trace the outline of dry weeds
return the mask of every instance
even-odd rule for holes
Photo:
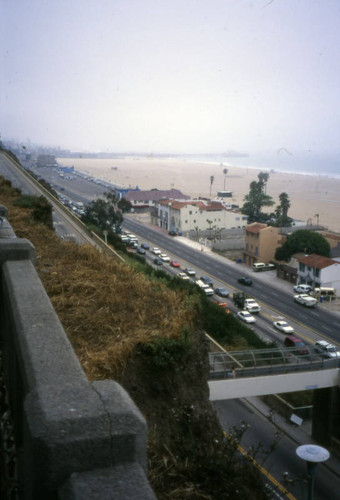
[[[34,244],[36,251],[36,269],[77,355],[89,379],[120,379],[127,359],[131,354],[136,344],[148,342],[154,337],[159,335],[167,338],[178,337],[185,326],[193,327],[194,321],[194,309],[181,293],[169,290],[164,284],[149,279],[129,266],[102,254],[90,245],[78,245],[68,242],[63,242],[50,230],[44,226],[34,223],[30,215],[30,211],[13,205],[16,194],[0,185],[1,203],[8,207],[9,213],[9,220],[18,237],[27,238]]]

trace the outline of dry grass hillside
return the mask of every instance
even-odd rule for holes
[[[224,441],[220,426],[208,400],[207,376],[208,372],[207,345],[201,327],[199,297],[184,290],[170,290],[164,281],[146,276],[135,267],[118,262],[100,253],[91,246],[79,246],[59,240],[53,231],[44,225],[34,222],[31,210],[19,207],[14,203],[20,194],[0,178],[0,203],[8,208],[10,222],[18,237],[28,238],[36,248],[36,268],[86,374],[90,380],[112,378],[118,380],[128,391],[147,419],[149,431],[149,479],[159,499],[184,498],[218,499],[265,498],[257,474],[247,461],[240,461],[235,452],[235,447]]]

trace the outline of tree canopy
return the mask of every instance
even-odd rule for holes
[[[258,181],[252,181],[250,184],[250,188],[249,193],[245,196],[244,200],[245,202],[241,210],[244,214],[248,216],[248,221],[249,223],[257,221],[259,222],[268,218],[269,217],[262,213],[262,207],[268,207],[274,205],[272,197],[266,194],[266,185],[269,178],[269,174],[261,171],[258,175]]]
[[[321,256],[330,257],[330,246],[327,240],[321,235],[313,231],[305,230],[297,230],[297,231],[288,236],[283,245],[276,250],[275,257],[276,260],[288,262],[294,253],[301,252],[308,254],[314,253]]]
[[[105,194],[107,201],[101,198],[100,198],[89,203],[85,208],[85,213],[80,219],[86,224],[92,224],[98,227],[102,230],[110,229],[113,225],[120,224],[123,219],[121,212],[115,209],[115,205],[117,200],[113,194],[109,193],[110,194]]]
[[[280,204],[276,206],[275,213],[275,218],[276,220],[275,225],[279,227],[283,227],[283,226],[287,227],[291,226],[292,222],[292,220],[288,215],[288,211],[290,207],[291,204],[287,193],[283,192],[279,195]]]

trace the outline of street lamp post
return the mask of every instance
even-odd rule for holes
[[[323,462],[329,459],[330,453],[324,448],[316,445],[308,444],[300,446],[296,449],[296,454],[302,459],[306,461],[308,473],[308,500],[313,500],[314,496],[314,483],[316,468],[318,463]]]

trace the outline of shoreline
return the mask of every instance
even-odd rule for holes
[[[271,196],[276,204],[267,211],[272,212],[279,200],[279,196],[283,191],[288,194],[291,204],[289,215],[294,218],[302,220],[311,225],[316,224],[316,220],[331,231],[340,232],[340,179],[326,176],[321,173],[316,174],[296,172],[292,173],[284,171],[246,166],[235,166],[223,163],[192,160],[176,158],[152,158],[132,156],[131,157],[107,159],[81,158],[57,158],[58,163],[65,166],[74,166],[75,170],[125,188],[133,188],[138,186],[140,190],[146,190],[157,189],[161,190],[178,189],[183,193],[194,198],[201,197],[214,198],[218,191],[232,191],[232,197],[227,200],[241,207],[244,202],[244,197],[249,191],[250,183],[255,180],[260,172],[270,173],[267,185],[267,194]],[[228,170],[227,175],[222,174],[224,169]],[[215,178],[211,185],[211,177]]]

